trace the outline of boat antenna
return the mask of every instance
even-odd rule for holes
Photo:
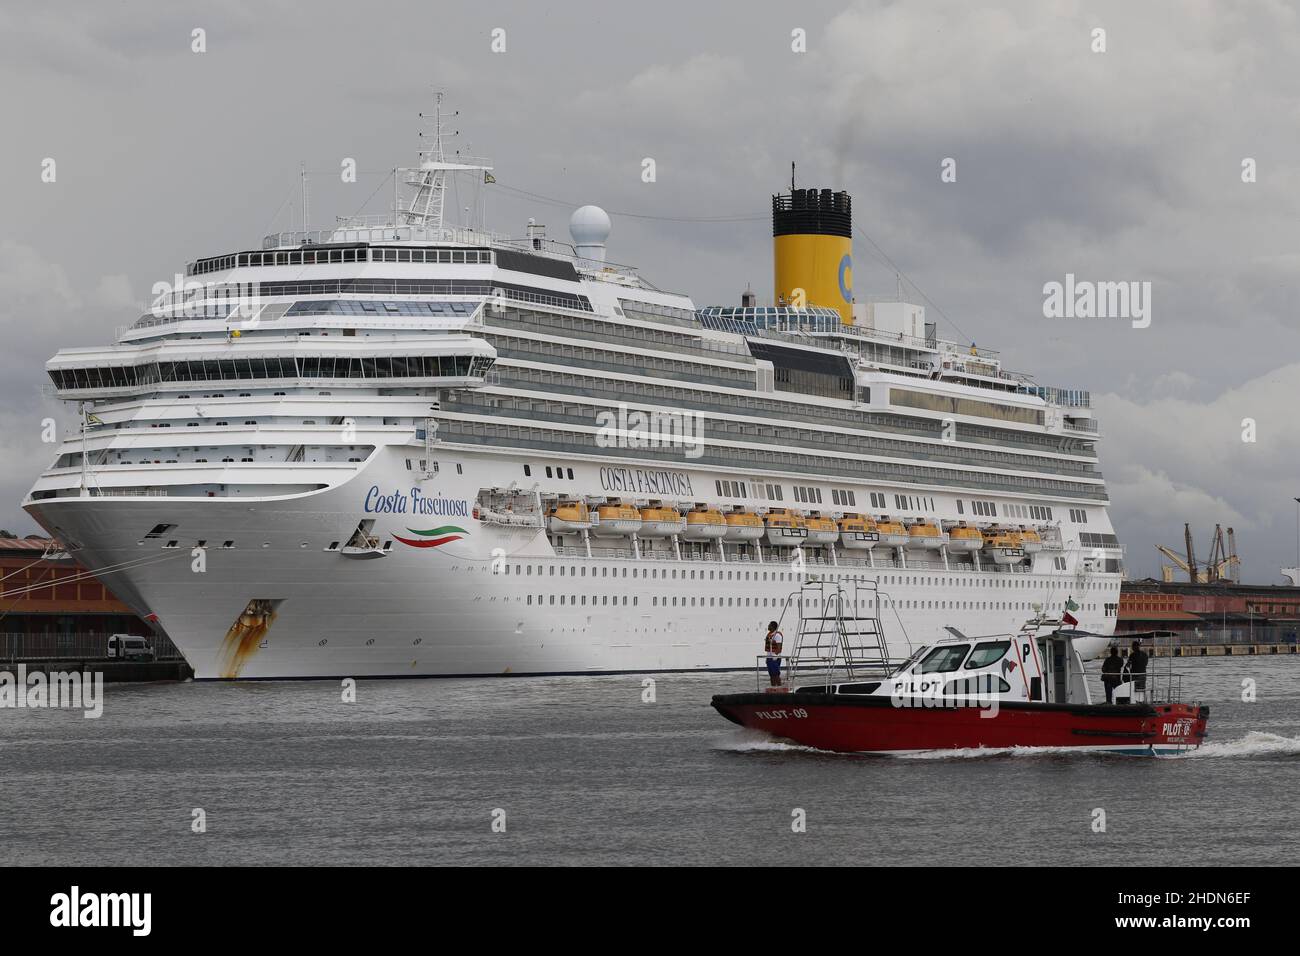
[[[793,195],[795,188],[795,163],[793,160],[791,163],[791,191]]]

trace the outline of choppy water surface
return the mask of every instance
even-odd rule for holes
[[[1296,863],[1300,841],[1295,794],[1300,791],[1300,659],[1216,658],[1178,662],[1186,693],[1211,704],[1210,743],[1192,756],[1157,760],[1081,754],[980,753],[902,758],[826,755],[782,744],[727,723],[707,705],[713,693],[754,689],[753,675],[657,675],[654,703],[642,703],[642,677],[358,682],[356,703],[343,704],[337,682],[107,686],[104,717],[86,720],[78,712],[0,710],[0,864],[342,864],[535,863],[918,864],[951,863],[1124,865]],[[206,810],[207,833],[191,832],[192,808]],[[793,809],[806,811],[807,832],[791,832]],[[506,810],[506,833],[491,832],[495,808]],[[1106,812],[1107,833],[1091,829],[1095,807]],[[1242,702],[1242,681],[1255,681],[1257,702]]]

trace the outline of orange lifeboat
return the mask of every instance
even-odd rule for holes
[[[758,515],[741,508],[737,508],[725,515],[726,529],[725,540],[737,542],[748,542],[755,541],[763,537],[765,533],[763,521]]]
[[[879,541],[879,535],[876,529],[876,523],[871,519],[855,514],[845,514],[838,521],[840,544],[847,549],[860,550],[871,550]]]
[[[617,501],[612,501],[596,507],[596,521],[592,529],[593,534],[601,536],[628,536],[640,530],[642,522],[641,514],[637,508]]]
[[[589,530],[594,526],[591,514],[586,504],[582,502],[568,501],[561,501],[551,508],[548,514],[550,531],[555,532],[575,532]]]
[[[805,519],[808,535],[808,543],[815,545],[830,545],[836,543],[839,538],[839,531],[833,519],[821,515],[817,512],[813,512]]]
[[[696,541],[716,540],[725,537],[727,533],[727,522],[722,513],[716,509],[710,508],[702,504],[697,504],[686,516],[686,525],[683,535],[687,540]]]
[[[640,536],[644,538],[661,538],[681,534],[687,524],[681,513],[674,508],[664,506],[657,502],[653,502],[648,506],[640,509],[641,521]]]
[[[767,540],[772,546],[800,546],[806,541],[808,534],[806,522],[802,514],[794,509],[771,509],[764,518]]]
[[[912,525],[909,530],[909,540],[907,547],[912,550],[932,550],[940,548],[944,542],[943,535],[937,525],[927,522],[919,522]]]
[[[950,551],[959,552],[970,552],[980,550],[984,545],[984,537],[978,529],[964,526],[950,528],[948,535],[948,546]]]

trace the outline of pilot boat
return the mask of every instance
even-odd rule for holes
[[[1144,689],[1117,693],[1115,704],[1093,702],[1083,660],[1073,641],[1089,633],[1063,628],[1059,620],[1039,619],[1027,622],[1018,634],[970,637],[951,627],[947,638],[920,648],[899,664],[890,663],[878,613],[879,597],[871,591],[856,591],[850,599],[837,584],[818,583],[815,594],[805,585],[798,607],[816,607],[817,618],[801,619],[793,653],[783,658],[794,689],[773,685],[764,692],[715,695],[711,705],[731,722],[820,750],[849,753],[891,754],[987,748],[1062,748],[1150,756],[1177,755],[1200,747],[1206,736],[1209,706],[1177,700],[1180,683],[1172,671],[1172,656],[1149,659]],[[828,644],[824,620],[832,612],[839,633]],[[844,609],[867,609],[861,617]],[[1119,691],[1137,686],[1131,678]]]

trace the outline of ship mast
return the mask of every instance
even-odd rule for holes
[[[493,168],[483,161],[447,162],[443,135],[456,135],[456,131],[447,132],[446,125],[448,121],[443,112],[443,91],[435,91],[434,112],[432,118],[421,112],[420,118],[432,121],[431,144],[419,150],[420,164],[418,168],[399,169],[398,173],[406,173],[406,185],[414,187],[414,191],[406,204],[398,207],[398,225],[417,226],[436,232],[443,228],[447,179],[449,172],[476,171],[485,175]],[[457,116],[459,111],[452,111],[451,118]],[[423,141],[425,134],[422,130],[420,134]]]

